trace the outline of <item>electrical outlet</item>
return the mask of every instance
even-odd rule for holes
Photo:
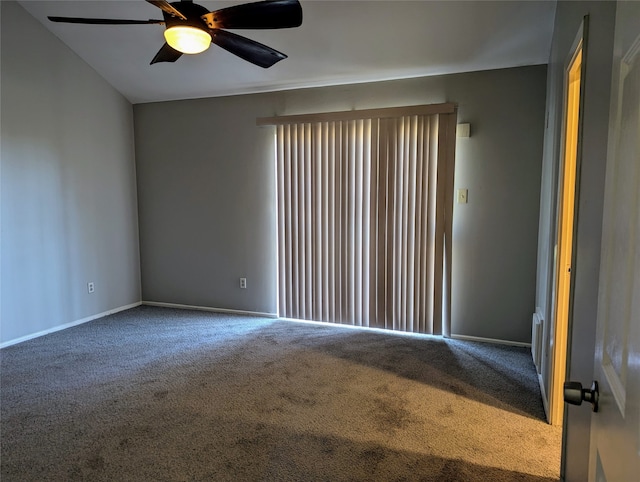
[[[240,288],[242,289],[246,289],[247,287],[247,279],[245,278],[240,278]]]
[[[88,293],[93,293],[95,291],[95,287],[94,282],[88,282],[87,285]]]

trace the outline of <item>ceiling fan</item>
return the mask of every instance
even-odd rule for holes
[[[152,60],[151,64],[159,62],[175,62],[183,53],[192,54],[203,52],[213,43],[247,61],[264,68],[270,67],[279,61],[285,59],[286,55],[265,45],[222,29],[274,29],[298,27],[302,22],[302,10],[298,0],[266,0],[233,6],[213,11],[187,0],[169,3],[165,0],[145,0],[162,10],[164,20],[138,20],[62,17],[48,16],[49,20],[56,22],[82,24],[109,25],[157,24],[166,26],[164,34],[166,42]]]

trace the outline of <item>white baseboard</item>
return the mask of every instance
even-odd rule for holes
[[[544,385],[543,379],[541,374],[537,374],[540,388],[543,405],[546,418],[548,423],[550,423],[550,419],[548,401]]]
[[[452,334],[450,338],[461,340],[470,341],[474,341],[488,343],[508,345],[512,346],[525,347],[531,347],[531,343],[518,342],[514,341],[505,340],[489,338],[471,336],[463,335]]]
[[[279,316],[275,313],[255,312],[253,311],[239,310],[209,307],[198,306],[181,304],[149,301],[142,301],[142,305],[181,309],[205,311],[229,314],[235,314],[259,317],[274,318]]]
[[[0,349],[49,334],[88,322],[100,318],[126,310],[142,305],[141,301],[127,305],[123,306],[78,320],[41,331],[28,335],[4,342],[0,344]]]

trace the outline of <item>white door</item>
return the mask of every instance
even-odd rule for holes
[[[590,464],[589,477],[591,481],[626,482],[640,481],[640,2],[618,2],[616,21],[609,136],[607,160],[601,262],[594,378],[600,383],[599,412],[592,414]]]

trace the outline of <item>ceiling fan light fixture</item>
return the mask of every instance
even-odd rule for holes
[[[200,53],[208,49],[211,43],[211,37],[209,33],[196,27],[181,25],[168,27],[164,33],[165,38],[169,46],[180,52],[187,54],[195,54]]]

